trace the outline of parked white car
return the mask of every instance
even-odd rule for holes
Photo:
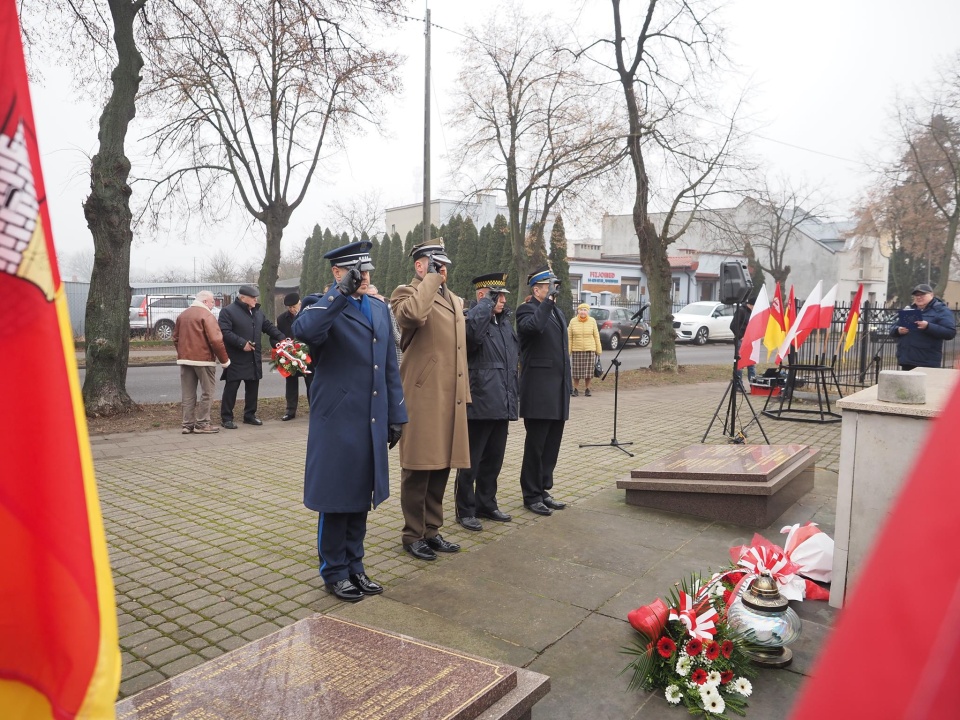
[[[194,299],[194,295],[132,295],[129,313],[131,335],[152,333],[157,340],[172,340],[176,320],[183,311],[190,306]],[[220,307],[213,307],[214,317],[219,317]]]
[[[699,345],[703,345],[709,340],[732,340],[734,336],[730,326],[735,310],[734,306],[716,302],[695,302],[686,306],[678,313],[674,314],[673,326],[678,340],[690,340]]]

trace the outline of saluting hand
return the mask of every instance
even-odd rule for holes
[[[362,275],[359,269],[359,261],[342,276],[337,285],[338,290],[344,295],[351,296],[357,292],[363,281]]]

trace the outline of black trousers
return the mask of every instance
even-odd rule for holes
[[[468,433],[469,437],[471,468],[458,470],[455,481],[455,496],[457,517],[475,517],[478,511],[489,513],[498,509],[496,498],[498,477],[502,467],[508,434],[508,420],[468,420]]]
[[[367,523],[367,511],[353,513],[320,513],[318,521],[318,552],[320,560],[320,574],[325,583],[334,583],[347,578],[351,575],[363,572],[364,541]]]
[[[243,416],[244,420],[252,420],[256,415],[257,410],[259,379],[251,380],[229,380],[225,382],[221,403],[221,421],[225,422],[234,420],[234,409],[240,384],[244,383],[244,411]]]
[[[520,479],[524,505],[529,505],[544,501],[543,497],[549,495],[553,485],[553,474],[558,458],[565,420],[524,419],[526,434]]]
[[[309,408],[309,392],[313,376],[312,373],[304,376],[296,375],[292,375],[285,379],[285,389],[286,413],[292,416],[296,414],[298,408],[299,394],[299,378],[303,377],[305,382],[306,392]]]

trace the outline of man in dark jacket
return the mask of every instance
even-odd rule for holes
[[[225,381],[221,404],[221,423],[224,428],[237,429],[234,419],[234,408],[240,383],[244,383],[245,401],[243,423],[260,426],[264,423],[256,416],[259,381],[262,377],[261,335],[266,334],[276,343],[284,339],[284,335],[263,315],[258,302],[259,291],[256,286],[244,285],[239,288],[236,300],[220,312],[219,323],[231,365],[224,369],[221,379]]]
[[[285,389],[286,411],[285,415],[281,417],[282,422],[292,420],[296,417],[299,401],[299,378],[303,377],[305,381],[306,393],[309,401],[310,388],[313,377],[313,371],[305,375],[299,372],[295,372],[285,379]],[[292,324],[301,308],[301,301],[299,293],[293,292],[284,296],[284,303],[286,310],[277,319],[277,328],[286,338],[293,338]]]
[[[559,291],[559,281],[546,264],[527,278],[533,294],[528,301],[520,305],[516,314],[520,347],[519,414],[524,420],[526,434],[520,481],[525,507],[536,514],[551,515],[553,511],[563,509],[565,504],[554,499],[550,493],[554,483],[553,473],[557,462],[565,422],[569,417],[569,405],[572,383],[566,319],[555,304]]]
[[[943,348],[943,341],[953,339],[956,334],[956,322],[954,312],[941,300],[935,297],[931,286],[927,284],[919,284],[912,291],[913,304],[908,308],[919,311],[920,319],[913,320],[906,326],[895,323],[891,328],[890,335],[898,338],[897,349],[897,358],[902,370],[911,370],[917,367],[939,368],[942,364]]]
[[[477,302],[466,314],[467,355],[472,401],[467,410],[471,468],[458,470],[455,483],[457,521],[468,530],[483,530],[478,517],[503,522],[511,521],[511,517],[499,510],[496,498],[498,477],[502,467],[508,434],[508,422],[518,418],[518,340],[510,321],[510,312],[506,307],[506,273],[497,272],[472,279],[477,295]]]
[[[292,326],[296,336],[309,344],[317,372],[310,396],[310,417],[304,485],[304,505],[318,514],[318,550],[321,562],[320,571],[326,590],[341,600],[357,602],[367,595],[379,594],[384,589],[365,574],[363,562],[367,515],[372,502],[374,509],[389,496],[389,471],[388,450],[399,441],[403,424],[408,421],[391,324],[385,303],[368,295],[371,242],[361,240],[326,253],[337,284],[318,297],[312,297]]]

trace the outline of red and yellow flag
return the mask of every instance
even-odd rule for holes
[[[6,408],[0,421],[3,449],[0,488],[0,546],[5,554],[0,576],[0,715],[4,718],[111,718],[121,675],[114,594],[64,291],[56,264],[15,2],[0,1],[0,195],[0,354],[0,368]]]
[[[845,340],[843,348],[844,352],[848,351],[854,344],[859,323],[859,319],[861,312],[861,307],[863,291],[863,285],[860,284],[857,292],[851,304],[851,309],[845,324],[844,331]]]
[[[783,302],[780,284],[777,282],[774,296],[770,305],[770,311],[765,334],[763,340],[763,344],[767,349],[767,361],[769,362],[770,357],[779,347],[786,335],[787,329],[785,322]]]

